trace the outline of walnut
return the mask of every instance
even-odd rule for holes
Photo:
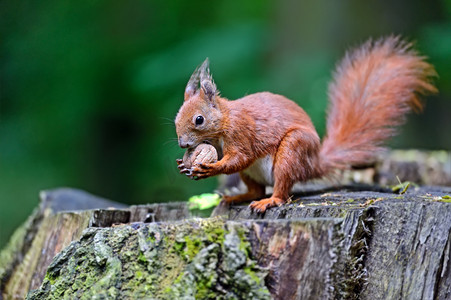
[[[185,153],[183,159],[183,163],[187,169],[191,168],[194,164],[198,164],[202,163],[204,164],[213,163],[218,160],[218,155],[215,147],[209,144],[200,144],[194,148],[189,148]]]

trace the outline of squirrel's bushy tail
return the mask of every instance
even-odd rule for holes
[[[362,46],[348,53],[339,64],[334,74],[334,78],[329,87],[330,106],[328,111],[327,132],[320,153],[323,171],[327,173],[334,168],[344,169],[354,166],[364,165],[372,162],[383,148],[383,142],[395,134],[395,128],[404,122],[406,113],[412,110],[421,111],[423,107],[418,95],[438,92],[436,88],[431,82],[431,78],[436,76],[433,66],[425,61],[425,57],[419,56],[417,52],[413,50],[411,44],[392,36],[374,42],[368,41]]]

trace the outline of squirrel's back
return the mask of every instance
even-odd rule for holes
[[[281,95],[275,94],[268,92],[261,92],[252,94],[236,100],[229,101],[229,105],[234,108],[234,111],[252,115],[255,120],[261,120],[265,123],[271,123],[273,122],[279,126],[286,127],[290,127],[296,124],[301,124],[309,126],[313,126],[310,118],[306,112],[296,103]]]
[[[330,103],[327,122],[327,134],[323,142],[320,154],[323,169],[326,173],[335,168],[342,169],[371,163],[383,148],[383,142],[395,134],[395,127],[404,123],[406,113],[412,110],[421,111],[423,107],[418,95],[438,92],[430,79],[436,75],[434,67],[425,61],[425,57],[419,56],[417,52],[411,49],[411,45],[397,37],[388,37],[375,42],[369,41],[362,46],[348,53],[338,66],[329,88]]]
[[[294,129],[301,129],[313,140],[318,144],[318,150],[320,143],[320,139],[309,116],[301,107],[291,100],[283,96],[267,92],[261,92],[246,96],[236,100],[226,102],[229,109],[229,113],[228,117],[233,125],[227,130],[228,134],[227,138],[232,139],[235,144],[237,140],[243,141],[239,136],[250,135],[252,143],[248,143],[256,157],[268,154],[274,155],[278,149],[282,140],[288,133]]]

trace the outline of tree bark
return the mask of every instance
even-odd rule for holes
[[[290,204],[270,210],[263,215],[257,215],[246,206],[232,207],[227,216],[231,220],[250,219],[288,219],[330,217],[343,217],[342,229],[345,236],[342,257],[345,261],[343,271],[347,273],[346,283],[339,287],[343,292],[343,299],[451,299],[451,187],[425,187],[410,189],[402,195],[392,193],[336,191],[297,198]]]
[[[73,241],[79,239],[86,228],[93,227],[108,227],[114,224],[143,221],[148,217],[156,221],[181,219],[188,216],[189,212],[185,203],[173,203],[165,205],[128,206],[91,195],[85,192],[73,189],[63,188],[54,190],[41,192],[40,197],[41,201],[40,205],[20,228],[16,230],[7,246],[0,254],[0,290],[5,299],[23,299],[29,290],[36,289],[41,285],[48,267],[55,255],[65,248]]]
[[[8,248],[1,253],[0,274],[2,296],[6,299],[21,299],[29,292],[28,299],[56,299],[71,298],[90,299],[94,297],[113,299],[153,298],[160,299],[229,299],[233,298],[278,299],[446,299],[451,297],[451,187],[411,187],[402,195],[373,186],[354,186],[316,188],[294,195],[292,203],[268,210],[263,216],[253,213],[247,205],[231,207],[223,217],[193,219],[185,203],[160,204],[126,207],[73,190],[60,190],[43,194],[41,206],[13,238]],[[73,205],[78,201],[84,210],[67,211],[63,204],[69,202]]]

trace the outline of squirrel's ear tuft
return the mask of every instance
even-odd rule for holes
[[[184,96],[184,100],[186,101],[198,91],[199,81],[199,72],[200,72],[199,68],[196,68],[196,69],[191,76],[186,86]]]
[[[206,100],[211,102],[211,104],[215,105],[215,97],[218,93],[216,86],[210,73],[209,66],[209,60],[207,57],[204,62],[198,67],[196,69],[191,76],[187,84],[184,97],[185,101],[187,100],[199,92],[200,96]],[[200,92],[199,89],[199,82],[200,84]]]
[[[187,100],[194,95],[199,91],[199,82],[203,79],[202,74],[205,74],[205,72],[209,73],[208,69],[209,67],[209,61],[207,57],[206,59],[201,65],[197,67],[191,76],[186,86],[185,91],[184,98],[185,102]]]
[[[203,63],[200,68],[200,85],[201,89],[200,93],[202,97],[206,100],[211,102],[211,104],[215,105],[215,97],[216,97],[218,93],[217,88],[210,73],[209,66],[209,62],[208,57]]]

